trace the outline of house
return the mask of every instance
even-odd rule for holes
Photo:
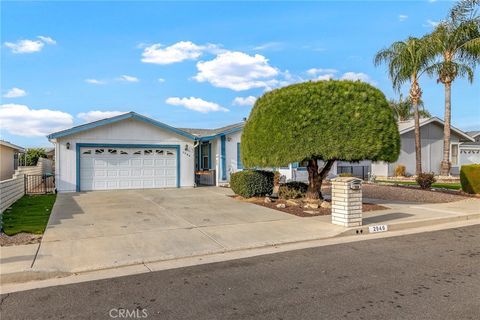
[[[0,140],[0,181],[11,179],[15,171],[18,167],[19,154],[25,152],[24,148],[18,146],[4,140]]]
[[[429,118],[424,118],[420,120],[422,168],[423,172],[432,172],[439,175],[441,162],[443,158],[443,138],[444,122],[436,116]],[[401,148],[399,157],[397,161],[393,163],[388,163],[380,162],[371,164],[371,173],[378,177],[393,176],[395,169],[398,165],[405,165],[407,175],[414,175],[416,170],[415,151],[415,133],[414,120],[402,121],[398,123],[401,141]],[[452,126],[451,131],[450,160],[452,165],[451,170],[451,175],[458,175],[461,165],[466,163],[465,157],[462,156],[462,150],[467,150],[468,144],[475,142],[474,138],[462,131]]]
[[[475,140],[474,142],[470,141],[462,142],[459,147],[460,149],[460,158],[459,160],[461,164],[480,164],[480,131],[470,131],[465,133]]]
[[[197,183],[203,183],[220,185],[228,182],[231,173],[243,169],[239,157],[240,139],[243,122],[214,130],[200,129],[184,129],[176,128],[133,112],[129,112],[121,115],[89,123],[51,134],[47,137],[55,145],[55,176],[57,191],[62,192],[121,189],[185,187],[194,187]]]

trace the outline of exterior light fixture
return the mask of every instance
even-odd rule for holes
[[[66,145],[66,149],[70,149],[70,142],[67,142]]]

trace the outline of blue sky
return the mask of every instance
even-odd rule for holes
[[[241,3],[201,2],[2,2],[1,23],[1,138],[23,146],[49,146],[44,134],[121,112],[134,111],[174,126],[185,127],[217,127],[240,121],[249,114],[253,100],[272,88],[303,80],[334,78],[360,79],[376,85],[390,98],[399,97],[392,89],[384,67],[375,68],[372,62],[375,52],[393,42],[411,36],[420,36],[432,30],[432,24],[444,18],[453,3],[440,1],[396,2],[245,2]],[[480,73],[477,67],[474,85],[459,79],[453,85],[453,124],[462,129],[480,129]],[[434,115],[443,116],[443,87],[427,77],[421,80],[426,108]]]

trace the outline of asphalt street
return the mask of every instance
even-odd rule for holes
[[[250,319],[480,319],[480,225],[419,234],[320,247],[217,263],[103,280],[13,293],[1,296],[1,319]]]

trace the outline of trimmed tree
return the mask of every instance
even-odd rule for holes
[[[336,160],[351,161],[371,160],[394,162],[398,157],[400,146],[400,137],[393,113],[383,93],[369,84],[361,82],[331,80],[296,84],[268,92],[256,101],[242,134],[241,155],[244,167],[280,167],[294,162],[307,161],[309,187],[306,195],[308,201],[322,199],[321,184]],[[323,167],[319,168],[318,161],[325,163]]]

